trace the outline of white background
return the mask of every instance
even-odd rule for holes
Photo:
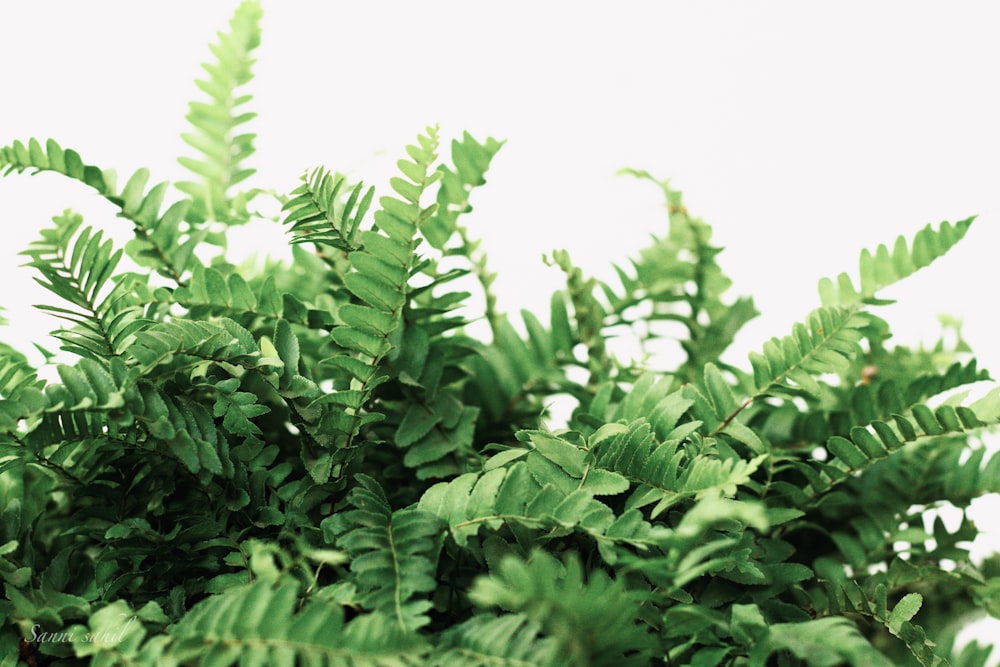
[[[996,34],[1000,12],[989,2],[678,2],[565,3],[373,2],[363,3],[265,2],[264,36],[254,85],[259,176],[251,183],[288,192],[304,169],[321,164],[375,185],[382,193],[396,159],[425,125],[439,123],[446,140],[468,131],[507,140],[467,221],[488,250],[503,310],[547,312],[548,294],[562,284],[559,272],[542,264],[542,254],[561,247],[594,275],[611,280],[610,262],[621,262],[667,227],[656,188],[614,173],[623,166],[646,169],[684,190],[689,208],[714,226],[716,243],[727,247],[719,260],[735,282],[732,295],[753,294],[763,315],[746,328],[728,359],[739,362],[771,335],[782,335],[818,303],[816,280],[856,269],[859,250],[915,233],[922,225],[979,214],[965,242],[933,266],[883,294],[901,303],[885,310],[900,343],[934,342],[939,312],[958,315],[982,365],[1000,375],[1000,348],[994,335],[1000,211],[1000,42]],[[140,165],[150,167],[156,180],[186,178],[174,157],[192,152],[179,140],[188,99],[201,98],[192,83],[216,30],[225,26],[236,3],[182,1],[157,5],[121,1],[0,3],[3,59],[0,65],[0,142],[52,137],[100,167],[115,166],[123,179]],[[45,175],[0,180],[0,300],[11,323],[5,339],[40,342],[57,323],[29,306],[45,299],[17,256],[51,215],[71,206],[120,239],[128,238],[129,228],[85,187]],[[272,225],[256,227],[244,245],[265,252],[282,252],[283,230]],[[997,544],[996,505],[981,504],[977,521],[994,534],[976,552]]]

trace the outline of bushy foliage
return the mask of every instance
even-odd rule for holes
[[[250,204],[265,192],[236,189],[252,173],[253,135],[243,130],[260,9],[247,1],[217,42],[184,138],[201,157],[181,159],[194,176],[168,206],[166,182],[150,187],[143,169],[118,186],[113,175],[51,140],[15,142],[0,150],[3,172],[52,172],[90,185],[136,233],[123,249],[67,210],[24,253],[56,301],[40,307],[65,321],[55,335],[75,362],[56,366],[59,382],[44,382],[24,355],[5,345],[0,356],[0,576],[0,664],[123,665],[749,665],[984,665],[989,648],[951,649],[957,628],[978,612],[1000,616],[1000,558],[971,564],[966,547],[978,532],[967,518],[952,532],[932,510],[1000,491],[1000,455],[989,456],[979,436],[1000,419],[1000,393],[970,401],[954,390],[988,379],[962,344],[915,350],[891,346],[889,324],[877,315],[882,289],[935,261],[968,233],[972,219],[931,227],[862,255],[858,274],[820,283],[821,305],[738,367],[720,359],[742,325],[757,315],[751,298],[731,298],[709,225],[687,213],[679,192],[641,171],[629,173],[663,188],[670,226],[607,284],[586,276],[563,251],[550,259],[567,277],[544,317],[525,312],[514,322],[499,310],[488,265],[463,218],[502,142],[465,135],[442,148],[437,128],[427,128],[398,162],[399,173],[383,196],[324,168],[310,170],[280,201],[295,261],[255,270],[225,260],[226,231],[254,217]],[[632,335],[642,346],[677,329],[681,364],[659,369],[655,357],[623,360],[609,352],[608,338]],[[549,405],[558,395],[573,403],[566,428],[548,428]],[[473,312],[465,286],[483,290],[485,313]],[[474,336],[469,321],[483,317],[490,335]]]

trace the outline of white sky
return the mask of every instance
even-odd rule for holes
[[[541,254],[562,247],[598,277],[611,278],[610,261],[621,261],[666,227],[656,188],[613,173],[624,166],[647,169],[685,191],[689,208],[715,226],[715,241],[728,248],[720,259],[736,283],[731,294],[752,294],[764,315],[746,329],[736,359],[771,335],[783,334],[817,304],[816,280],[846,270],[855,273],[858,251],[932,223],[979,214],[967,241],[930,269],[888,292],[902,303],[888,313],[902,342],[934,339],[938,312],[960,314],[985,366],[1000,368],[1000,349],[993,344],[988,267],[999,238],[1000,96],[995,94],[1000,45],[992,31],[1000,15],[989,3],[804,3],[795,2],[621,3],[616,5],[507,2],[502,10],[462,2],[356,3],[265,2],[264,38],[255,80],[258,184],[288,191],[305,168],[322,164],[382,188],[404,146],[427,124],[439,123],[445,139],[464,131],[508,140],[474,203],[473,232],[484,237],[506,309],[545,308],[549,292],[561,284],[560,273],[541,264]],[[235,2],[204,3],[187,0],[153,14],[142,3],[106,2],[87,5],[45,1],[0,4],[6,59],[0,70],[0,127],[8,138],[53,137],[102,167],[115,166],[123,178],[136,167],[149,166],[156,180],[187,176],[173,158],[189,151],[178,137],[207,43],[227,21]],[[108,218],[108,209],[83,188],[49,176],[0,182],[10,257],[31,240],[50,215],[70,206],[83,210],[92,224]],[[30,271],[3,273],[12,310],[28,291]],[[35,316],[13,312],[17,326],[29,328]]]
[[[816,281],[846,269],[854,276],[860,249],[914,234],[924,224],[980,215],[965,242],[929,269],[885,293],[902,303],[884,311],[902,343],[934,342],[939,312],[959,315],[982,364],[1000,376],[1000,349],[994,333],[997,250],[1000,239],[1000,38],[1000,6],[990,2],[607,2],[373,2],[331,3],[265,1],[264,35],[254,84],[259,173],[253,184],[289,191],[304,169],[321,164],[366,180],[382,191],[402,148],[426,125],[438,123],[446,140],[465,131],[507,140],[467,221],[489,252],[503,309],[547,311],[548,294],[562,284],[559,271],[543,266],[540,255],[562,247],[597,277],[611,279],[610,262],[621,262],[666,225],[656,188],[613,173],[624,166],[646,169],[685,191],[688,207],[715,227],[715,242],[728,248],[719,259],[735,282],[732,295],[752,294],[764,315],[747,327],[730,360],[741,361],[771,335],[783,335],[817,303]],[[155,5],[120,0],[88,3],[0,2],[4,57],[0,69],[0,142],[50,137],[80,152],[86,162],[119,169],[120,179],[144,165],[160,180],[187,177],[173,158],[190,152],[180,139],[188,99],[201,97],[192,84],[217,30],[225,26],[236,2],[179,1]],[[0,180],[0,217],[6,238],[0,248],[0,301],[13,325],[4,338],[40,341],[57,323],[28,304],[46,300],[17,256],[52,215],[70,206],[124,240],[130,229],[86,189],[51,175]],[[272,227],[249,242],[264,251],[281,247],[282,230]]]

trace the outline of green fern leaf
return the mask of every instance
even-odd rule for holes
[[[112,241],[104,240],[102,232],[94,233],[91,227],[82,227],[82,217],[67,210],[63,215],[53,218],[56,227],[43,230],[42,239],[34,242],[22,253],[32,258],[30,265],[41,273],[44,278],[35,281],[66,302],[68,307],[41,305],[37,307],[77,326],[53,332],[63,343],[63,349],[91,359],[104,360],[122,353],[122,344],[131,340],[130,336],[145,326],[140,305],[134,296],[125,291],[126,282],[108,288],[122,254],[122,250],[114,250]]]
[[[654,430],[656,438],[660,440],[669,439],[681,420],[695,402],[681,391],[674,391],[674,385],[670,378],[650,373],[643,373],[636,379],[620,402],[613,402],[611,398],[616,386],[615,383],[606,383],[599,388],[588,408],[589,415],[602,424],[621,422],[631,423],[639,419],[645,419]]]
[[[827,591],[824,607],[828,606],[829,613],[842,613],[846,611],[867,617],[882,625],[893,635],[903,642],[922,667],[949,667],[949,661],[938,652],[936,643],[928,638],[923,628],[910,622],[923,600],[918,594],[910,594],[901,598],[891,611],[887,605],[887,586],[883,583],[877,583],[867,592],[856,582],[848,578],[841,565],[829,559],[820,559],[816,564],[817,572]]]
[[[727,458],[706,454],[690,455],[683,446],[683,439],[669,439],[662,443],[657,441],[648,422],[638,420],[629,425],[627,430],[603,441],[590,450],[597,466],[620,474],[631,481],[642,485],[631,497],[627,506],[636,508],[656,502],[651,516],[656,517],[671,506],[686,499],[695,499],[710,496],[733,497],[738,486],[746,484],[766,457],[762,455],[748,461],[736,458]]]
[[[393,512],[383,490],[373,478],[359,474],[356,485],[346,499],[356,509],[340,511],[324,521],[322,527],[329,541],[348,552],[352,558],[351,571],[362,595],[360,599],[365,608],[381,614],[407,632],[417,631],[431,621],[426,612],[432,607],[432,601],[418,597],[434,590],[437,585],[435,575],[442,524],[436,516],[426,511],[410,508]]]
[[[832,457],[830,462],[809,461],[792,463],[793,467],[806,477],[808,484],[805,490],[810,502],[820,499],[835,486],[847,481],[853,474],[871,467],[875,462],[891,456],[906,446],[933,438],[961,435],[982,429],[1000,422],[1000,390],[994,390],[969,406],[943,404],[934,410],[923,404],[916,404],[908,415],[894,414],[891,422],[875,421],[868,426],[851,428],[849,437],[834,436],[825,444]],[[972,491],[977,484],[969,479],[967,491]],[[979,465],[977,461],[974,476],[978,477]]]
[[[595,539],[603,558],[611,564],[618,560],[615,544],[630,545],[643,550],[654,545],[667,534],[661,529],[651,526],[635,508],[618,516],[605,504],[595,499],[594,495],[608,491],[606,484],[610,481],[613,491],[624,491],[617,478],[605,480],[597,479],[588,485],[585,452],[553,436],[539,432],[529,434],[534,447],[520,456],[504,453],[487,462],[483,474],[467,473],[432,486],[421,497],[418,507],[432,512],[446,521],[455,542],[463,548],[482,526],[495,530],[505,524],[512,524],[535,530],[546,530],[553,537],[579,531]]]
[[[751,648],[749,664],[762,666],[768,664],[768,656],[779,650],[787,651],[812,667],[831,667],[835,665],[850,665],[854,667],[891,667],[892,663],[858,632],[857,628],[848,619],[835,617],[800,623],[773,624],[767,627]]]
[[[856,310],[834,307],[826,307],[813,311],[804,323],[796,323],[792,334],[781,339],[773,338],[765,343],[762,354],[751,353],[750,357],[756,388],[752,399],[772,393],[798,389],[814,395],[820,393],[820,389],[813,375],[841,371],[848,365],[849,359],[861,351],[858,341],[863,337],[861,329],[867,325],[867,319]]]
[[[671,187],[669,181],[656,179],[646,171],[625,168],[619,172],[652,182],[662,190],[669,219],[669,231],[665,237],[653,237],[653,243],[642,250],[638,259],[631,261],[634,275],[619,267],[615,267],[623,289],[618,293],[606,284],[603,288],[611,307],[611,324],[626,325],[633,329],[643,344],[659,336],[655,324],[662,321],[680,324],[687,330],[687,337],[679,341],[688,359],[676,373],[686,380],[695,378],[706,363],[717,360],[731,344],[740,328],[759,314],[750,298],[740,298],[730,304],[722,300],[732,283],[716,260],[722,249],[711,244],[712,228],[703,221],[688,214],[681,192]]]
[[[136,238],[126,245],[126,251],[138,264],[152,268],[179,284],[183,284],[183,276],[197,260],[193,253],[194,248],[206,237],[206,230],[182,232],[181,226],[191,202],[184,200],[173,203],[161,215],[160,211],[168,184],[160,183],[142,197],[141,191],[148,179],[148,171],[140,169],[130,178],[122,194],[116,190],[113,173],[84,163],[78,153],[70,149],[64,149],[49,138],[43,153],[37,140],[31,139],[27,148],[20,140],[0,149],[0,168],[4,175],[29,169],[54,171],[80,181],[95,189],[100,195],[119,208],[121,216],[135,223]]]
[[[302,177],[303,184],[291,192],[291,197],[283,206],[282,210],[288,212],[283,224],[291,225],[290,230],[293,236],[293,243],[311,243],[328,246],[344,252],[350,252],[358,249],[360,245],[357,236],[362,218],[370,207],[374,194],[374,188],[369,188],[362,196],[363,185],[359,183],[352,188],[348,197],[342,202],[342,191],[347,179],[318,167]]]
[[[436,128],[427,128],[427,135],[419,135],[417,143],[406,148],[414,166],[407,169],[408,185],[398,178],[393,187],[404,199],[387,196],[379,200],[380,209],[374,214],[376,228],[359,233],[361,245],[349,253],[350,270],[343,275],[343,283],[354,297],[365,304],[362,310],[348,310],[343,325],[332,328],[329,337],[343,349],[328,362],[354,375],[355,390],[361,392],[355,405],[364,405],[387,376],[382,370],[372,373],[367,368],[379,369],[384,358],[392,352],[394,346],[392,337],[403,322],[403,310],[411,295],[408,281],[415,268],[418,227],[435,211],[434,205],[422,209],[415,193],[423,193],[438,177],[431,169],[438,143]],[[354,441],[362,424],[381,418],[379,414],[348,407],[344,412],[328,412],[321,426],[329,451],[322,455],[323,465],[310,464],[310,473],[318,484],[326,482],[329,475],[342,476],[345,464],[354,456]]]
[[[544,551],[534,550],[526,561],[513,556],[505,557],[491,576],[477,579],[468,595],[476,604],[485,607],[498,606],[504,610],[522,613],[534,622],[539,623],[556,642],[571,664],[644,665],[648,663],[654,643],[650,629],[639,622],[640,606],[647,593],[627,589],[621,580],[613,580],[602,570],[591,570],[585,580],[583,568],[573,555],[563,564]]]
[[[909,246],[904,236],[899,236],[890,251],[886,245],[879,245],[874,253],[866,249],[861,253],[859,270],[860,290],[846,273],[840,274],[835,282],[827,278],[822,279],[818,285],[823,306],[855,306],[873,299],[880,290],[912,274],[942,256],[964,237],[975,218],[971,217],[955,223],[942,222],[936,230],[929,224],[917,233]]]
[[[241,4],[232,17],[228,33],[218,33],[218,42],[210,47],[217,61],[201,65],[209,77],[195,83],[209,98],[209,102],[191,102],[186,118],[193,128],[182,135],[182,140],[201,154],[199,158],[181,157],[178,162],[199,177],[200,181],[176,183],[176,187],[191,197],[193,202],[187,217],[195,223],[211,219],[230,222],[246,219],[246,212],[240,210],[230,190],[256,171],[244,166],[244,161],[253,154],[255,134],[242,132],[241,126],[255,117],[255,113],[241,110],[253,97],[237,92],[252,79],[252,52],[259,46],[261,9],[258,3],[248,1]]]
[[[128,354],[137,375],[148,375],[155,367],[163,365],[192,369],[194,365],[203,362],[223,361],[237,365],[282,367],[282,360],[264,361],[260,349],[249,332],[233,321],[224,318],[214,322],[199,322],[181,319],[156,324],[136,334],[134,344],[129,347]]]
[[[528,619],[524,614],[506,614],[498,616],[480,614],[442,633],[440,649],[431,656],[435,664],[444,667],[534,667],[540,665],[551,667],[571,666],[572,657],[561,654],[557,637],[543,637],[541,623]]]
[[[392,629],[380,615],[364,615],[345,624],[342,606],[321,600],[307,602],[300,607],[298,585],[288,583],[273,586],[265,581],[231,589],[200,602],[171,629],[170,656],[181,663],[227,667],[231,665],[321,664],[381,667],[416,666],[425,664],[426,646],[414,634]]]

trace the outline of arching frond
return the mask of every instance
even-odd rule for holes
[[[824,584],[825,594],[818,608],[825,613],[840,613],[847,611],[866,617],[883,626],[906,645],[914,658],[924,667],[948,667],[948,659],[936,652],[936,644],[928,638],[923,628],[910,622],[922,606],[923,598],[919,593],[911,593],[904,596],[890,609],[888,603],[888,589],[884,582],[875,583],[871,590],[865,590],[855,581],[849,578],[840,565],[831,561],[824,560],[817,563],[818,574]]]
[[[104,360],[121,354],[125,343],[148,323],[142,318],[142,306],[122,288],[124,282],[108,288],[122,254],[122,250],[114,250],[112,241],[103,239],[103,234],[82,226],[82,217],[67,210],[63,215],[53,218],[54,227],[43,230],[42,238],[34,242],[22,253],[32,258],[30,265],[42,274],[42,279],[35,278],[41,285],[66,302],[63,306],[38,305],[37,307],[71,323],[76,326],[59,330],[54,334],[63,341],[63,349],[89,359]]]
[[[975,218],[971,217],[955,223],[943,222],[935,229],[929,224],[917,233],[910,246],[904,236],[897,237],[891,252],[885,244],[880,244],[874,253],[866,249],[861,253],[859,270],[860,290],[855,286],[848,274],[842,272],[835,282],[825,277],[819,284],[819,292],[824,306],[854,306],[873,299],[880,290],[912,274],[942,256],[964,237]]]
[[[976,365],[956,319],[943,317],[941,341],[929,347],[891,346],[890,323],[866,309],[884,302],[882,290],[944,254],[967,233],[971,220],[941,224],[861,255],[860,277],[820,282],[823,305],[738,367],[722,356],[755,309],[750,298],[732,298],[710,225],[689,212],[679,191],[641,171],[626,172],[660,187],[670,223],[607,283],[590,277],[561,250],[550,255],[566,282],[549,301],[548,315],[504,316],[492,290],[494,278],[467,216],[503,142],[463,134],[440,159],[438,129],[430,126],[407,147],[384,196],[321,167],[307,172],[282,204],[293,259],[238,263],[225,253],[229,227],[248,221],[254,141],[248,92],[261,17],[260,3],[246,0],[216,42],[199,87],[208,98],[189,107],[187,200],[168,201],[168,187],[139,168],[124,183],[53,141],[25,140],[0,148],[0,173],[53,172],[88,185],[129,222],[136,236],[121,250],[71,212],[60,215],[25,252],[41,284],[60,299],[41,308],[69,322],[56,334],[74,362],[58,365],[41,345],[45,366],[36,370],[25,355],[0,341],[0,663],[51,661],[137,667],[224,666],[674,666],[947,665],[983,667],[982,649],[954,651],[955,622],[977,612],[1000,613],[1000,557],[969,558],[978,533],[970,503],[1000,489],[1000,455],[981,434],[1000,422],[1000,389],[969,403],[959,391],[990,377]],[[421,50],[416,41],[405,77],[420,79]],[[659,341],[676,342],[677,359],[659,359]],[[636,355],[612,341],[632,334]],[[550,427],[570,402],[566,429]],[[122,274],[124,254],[138,265]]]
[[[848,665],[852,667],[891,667],[892,663],[869,642],[848,619],[837,617],[817,619],[803,623],[766,624],[759,611],[755,610],[759,625],[752,626],[743,618],[743,632],[748,634],[749,626],[755,630],[748,664],[767,665],[769,657],[778,652],[794,656],[808,665],[817,667],[832,664]]]
[[[142,266],[152,268],[178,283],[183,283],[182,277],[197,259],[193,253],[195,247],[205,239],[205,233],[181,228],[191,202],[185,199],[171,204],[164,212],[160,212],[169,184],[163,181],[147,191],[145,187],[149,177],[148,169],[139,169],[130,178],[121,192],[117,192],[114,172],[86,164],[75,150],[62,148],[50,138],[43,147],[34,137],[26,145],[19,141],[0,149],[0,169],[5,174],[28,170],[56,172],[82,182],[93,188],[103,197],[119,208],[120,216],[134,222],[136,237],[124,248],[130,257]]]
[[[916,404],[907,415],[893,414],[891,422],[873,421],[868,427],[852,427],[849,437],[834,436],[825,443],[831,458],[829,462],[809,461],[794,464],[794,468],[808,479],[808,485],[805,489],[806,498],[798,498],[798,503],[812,502],[826,494],[833,486],[840,484],[858,472],[869,468],[875,461],[886,458],[909,443],[929,438],[936,438],[977,431],[1000,422],[1000,394],[996,390],[969,406],[944,404],[935,409],[923,404]]]

